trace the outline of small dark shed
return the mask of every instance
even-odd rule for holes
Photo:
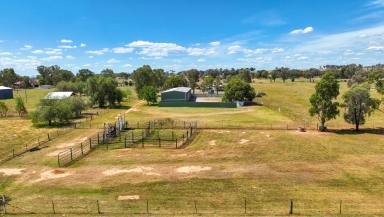
[[[0,86],[0,99],[12,99],[13,97],[13,89],[8,87],[2,86]]]
[[[179,102],[183,101],[184,102],[191,101],[192,96],[191,92],[191,88],[187,87],[177,87],[175,88],[169,89],[161,93],[161,101],[164,102]]]

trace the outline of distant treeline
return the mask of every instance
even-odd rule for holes
[[[362,78],[367,78],[370,72],[380,70],[384,71],[384,65],[380,64],[372,66],[365,66],[354,64],[348,65],[326,65],[320,68],[298,69],[292,69],[285,67],[279,67],[272,70],[258,70],[254,67],[246,68],[238,68],[224,69],[220,68],[203,70],[198,70],[194,69],[176,72],[172,71],[166,71],[162,69],[153,69],[155,75],[158,81],[155,86],[175,86],[173,85],[166,85],[167,78],[172,76],[181,75],[185,80],[177,78],[181,84],[189,82],[188,73],[193,72],[194,79],[201,80],[206,76],[210,76],[215,79],[219,78],[223,80],[236,75],[244,76],[250,79],[269,79],[276,82],[276,79],[289,80],[294,81],[298,78],[305,78],[312,82],[314,78],[319,77],[328,71],[332,71],[338,79],[351,79],[357,75]],[[38,73],[37,77],[22,76],[18,75],[13,68],[6,68],[0,71],[0,84],[6,86],[24,88],[29,88],[41,85],[56,85],[62,81],[86,81],[88,78],[98,74],[88,69],[80,69],[76,74],[69,70],[63,69],[56,65],[51,66],[38,66],[36,69]],[[98,73],[104,77],[119,78],[127,80],[134,79],[134,73],[144,67],[136,68],[132,73],[124,72],[115,73],[112,69],[105,69]]]

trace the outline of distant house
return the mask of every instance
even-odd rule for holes
[[[177,87],[175,88],[169,89],[165,91],[161,92],[161,102],[188,102],[192,100],[191,88],[187,87]]]
[[[13,89],[9,87],[1,86],[0,87],[0,99],[12,99],[13,97]]]
[[[46,95],[44,99],[53,100],[60,100],[68,98],[74,95],[74,92],[51,92]]]

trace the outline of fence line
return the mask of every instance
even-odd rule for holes
[[[235,198],[230,200],[222,199],[207,200],[207,198],[192,198],[194,197],[182,198],[156,199],[150,198],[114,201],[108,200],[83,200],[79,201],[75,200],[54,200],[46,198],[28,203],[23,203],[19,204],[13,200],[9,201],[9,197],[3,196],[0,199],[0,211],[4,214],[20,215],[43,214],[47,215],[52,214],[56,214],[93,215],[97,214],[126,215],[143,215],[147,214],[156,215],[214,215],[238,215],[251,216],[262,215],[275,216],[298,215],[304,216],[317,215],[324,215],[328,216],[333,215],[342,215],[346,216],[353,215],[382,215],[384,207],[379,201],[375,203],[369,203],[364,201],[354,200],[328,199],[324,200],[302,199],[288,199],[266,200],[247,197],[239,198]]]
[[[59,167],[67,166],[85,156],[94,150],[98,145],[103,144],[107,144],[112,141],[113,138],[119,135],[122,130],[124,129],[126,124],[124,116],[119,116],[117,121],[113,123],[107,123],[109,124],[104,123],[104,126],[102,132],[98,132],[97,135],[93,136],[87,138],[87,142],[81,142],[80,144],[73,146],[68,149],[58,153],[57,158],[57,162]]]

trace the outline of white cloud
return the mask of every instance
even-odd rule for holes
[[[288,34],[294,35],[305,34],[310,33],[314,31],[313,27],[309,26],[303,29],[297,29],[293,30]]]
[[[60,60],[64,58],[63,57],[59,55],[54,55],[56,56],[51,56],[44,58],[41,59],[44,61]]]
[[[129,47],[115,47],[117,48],[113,48],[112,51],[117,54],[131,53],[134,49],[135,48]]]
[[[74,45],[72,45],[74,46],[70,45],[59,45],[58,48],[67,49],[74,49],[78,47]]]
[[[0,52],[0,56],[9,56],[13,54],[10,52]]]
[[[88,63],[88,64],[81,65],[84,67],[90,67],[92,65]]]
[[[50,48],[47,48],[45,52],[45,54],[50,55],[56,55],[54,56],[61,55],[62,53],[62,49],[57,49],[59,48],[54,49]]]
[[[178,45],[174,43],[161,43],[145,41],[134,41],[127,45],[129,47],[142,49],[137,54],[142,55],[150,57],[164,57],[169,55],[169,53],[178,53],[186,50],[187,49],[182,46]]]
[[[274,48],[270,50],[273,52],[271,53],[279,53],[284,52],[284,49],[282,48]]]
[[[124,64],[123,67],[128,68],[132,67],[132,65],[130,64]]]
[[[106,53],[107,52],[109,52],[109,49],[107,48],[102,48],[104,49],[96,50],[92,50],[86,51],[87,54],[100,55],[102,55]]]
[[[219,46],[221,44],[220,41],[215,41],[208,43],[212,46]]]
[[[25,45],[21,48],[19,49],[22,50],[28,50],[32,49],[32,46],[30,45]]]
[[[206,56],[215,54],[217,52],[212,48],[199,48],[193,47],[191,48],[187,48],[187,53],[191,56]]]
[[[71,55],[68,55],[67,54],[66,59],[69,59],[72,60],[76,58]]]
[[[119,60],[112,58],[108,60],[107,59],[106,63],[111,64],[115,64],[121,62]]]
[[[384,46],[369,46],[367,49],[369,50],[380,51],[384,51]]]
[[[374,0],[370,2],[369,5],[377,7],[384,7],[384,0]]]
[[[36,54],[40,54],[44,53],[44,51],[42,50],[37,49],[39,50],[34,50],[30,53]]]
[[[69,39],[61,39],[60,42],[63,43],[73,43],[73,41]]]
[[[203,62],[207,61],[203,58],[199,58],[198,60],[197,58],[197,62]]]
[[[227,54],[233,54],[238,53],[243,51],[243,48],[239,45],[234,45],[227,48],[228,51]]]
[[[94,56],[89,56],[90,59],[94,58]]]
[[[81,47],[86,47],[86,44],[85,43],[81,43],[80,46]]]

